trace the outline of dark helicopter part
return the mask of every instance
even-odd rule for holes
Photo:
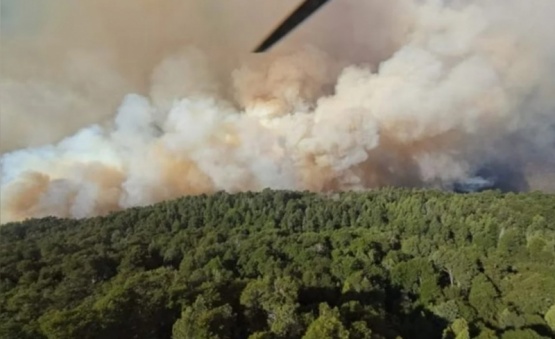
[[[306,0],[279,25],[256,49],[254,52],[257,53],[264,52],[299,25],[301,23],[314,13],[330,0]]]

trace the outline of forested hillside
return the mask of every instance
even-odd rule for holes
[[[191,197],[85,220],[40,219],[0,226],[0,338],[189,338],[193,339],[212,338],[489,338],[518,339],[555,337],[555,196],[538,193],[524,194],[504,194],[493,192],[459,195],[445,192],[385,189],[362,193],[320,194],[266,190],[262,192]]]

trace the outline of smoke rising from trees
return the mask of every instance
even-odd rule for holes
[[[504,188],[552,190],[555,174],[555,38],[550,31],[555,4],[552,0],[504,1],[334,1],[268,53],[254,56],[248,53],[295,5],[296,1],[167,1],[49,0],[41,3],[40,9],[25,5],[27,1],[6,1],[2,13],[2,78],[0,82],[2,155],[1,160],[2,222],[49,215],[80,218],[181,196],[226,190],[232,192],[270,188],[323,191],[368,189],[387,185],[446,188],[492,171],[502,176]]]

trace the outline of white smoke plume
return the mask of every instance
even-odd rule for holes
[[[267,54],[252,55],[248,53],[299,1],[205,0],[158,1],[152,0],[44,0],[38,8],[27,0],[7,0],[2,3],[1,124],[1,222],[51,215],[78,219],[182,196],[224,190],[232,192],[270,188],[324,191],[369,189],[388,185],[401,186],[451,188],[455,183],[472,178],[485,169],[516,190],[554,190],[555,173],[555,36],[552,32],[553,0],[422,1],[334,0]]]

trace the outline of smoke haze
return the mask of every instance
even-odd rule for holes
[[[450,189],[464,181],[474,184],[502,178],[499,186],[522,190],[555,190],[555,41],[551,17],[555,7],[553,0],[425,1],[335,0],[265,54],[251,55],[250,51],[297,5],[299,1],[207,0],[82,0],[78,2],[67,0],[8,0],[2,1],[0,105],[1,223],[48,215],[81,218],[186,195],[224,191],[234,192],[270,188],[324,191],[369,189],[388,185]]]

